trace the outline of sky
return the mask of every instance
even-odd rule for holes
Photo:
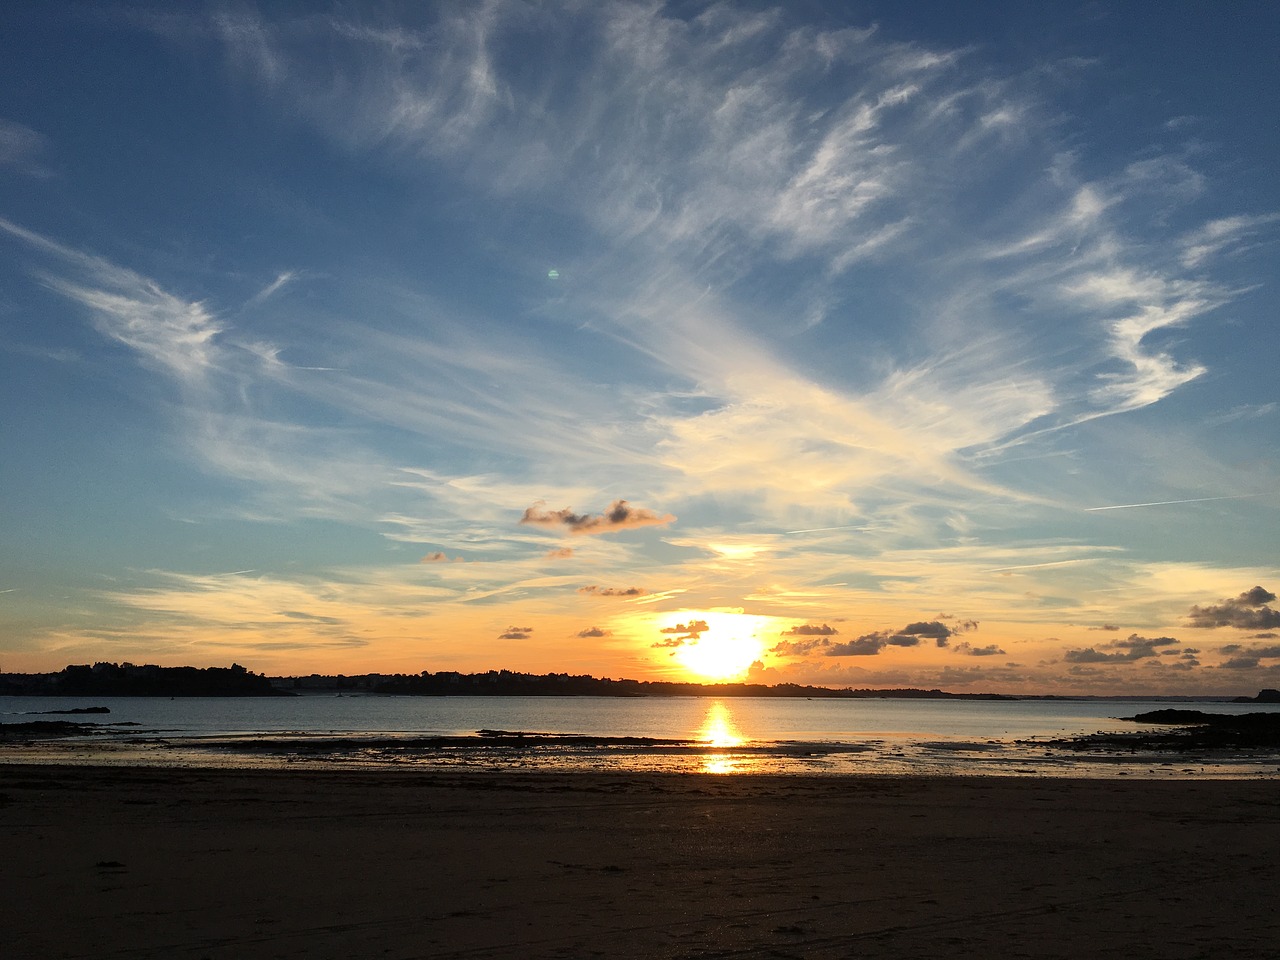
[[[618,677],[1066,694],[1248,694],[1280,684],[1280,404],[1276,384],[1276,278],[1280,276],[1280,7],[1268,2],[689,3],[495,1],[463,3],[5,3],[0,25],[0,670],[36,672],[96,661],[243,666],[272,675],[503,669]]]

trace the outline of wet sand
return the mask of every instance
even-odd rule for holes
[[[0,910],[6,958],[366,958],[795,957],[1273,958],[1280,940],[1280,790],[1274,781],[1155,781],[929,777],[789,777],[528,772],[236,770],[0,765],[0,837],[6,886]]]

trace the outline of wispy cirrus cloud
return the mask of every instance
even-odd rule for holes
[[[1280,220],[1280,213],[1235,215],[1214,220],[1193,229],[1181,238],[1182,249],[1181,262],[1187,268],[1198,268],[1218,256],[1235,252],[1264,239],[1266,227]]]
[[[221,15],[215,32],[235,67],[353,149],[441,159],[483,193],[564,205],[612,244],[623,244],[630,269],[610,270],[611,284],[574,292],[594,327],[685,378],[705,397],[704,412],[653,416],[646,425],[668,454],[651,479],[696,479],[714,488],[755,474],[762,491],[773,487],[770,465],[787,464],[819,496],[905,474],[953,499],[994,487],[966,467],[966,457],[988,450],[997,453],[1050,431],[1151,405],[1206,372],[1205,364],[1149,345],[1154,333],[1190,323],[1230,299],[1219,286],[1178,274],[1176,258],[1126,236],[1129,210],[1144,197],[1187,199],[1203,189],[1202,176],[1175,158],[1144,159],[1092,183],[1077,178],[1066,150],[1043,150],[1026,131],[1052,132],[1032,87],[973,68],[962,53],[887,41],[871,30],[820,30],[791,24],[781,12],[709,11],[686,20],[640,4],[617,2],[577,11],[573,74],[554,67],[564,41],[562,17],[508,3],[490,3],[479,16],[462,18],[449,7],[408,24],[354,24],[335,16],[275,22],[247,12]],[[892,249],[946,268],[938,274],[1054,304],[1053,323],[1068,325],[1090,349],[1068,368],[1031,353],[989,296],[971,299],[969,283],[925,286],[925,297],[965,311],[989,335],[960,352],[922,317],[906,319],[938,353],[863,382],[833,378],[822,384],[745,330],[732,290],[759,265],[815,261],[827,279],[803,293],[827,317],[846,295],[837,278],[861,260]],[[972,255],[942,242],[941,228],[965,191],[977,189],[1028,215],[1021,222],[979,217]],[[1012,151],[1033,162],[1039,149],[1049,172],[1042,180],[983,178],[983,161]],[[535,39],[547,58],[547,78],[532,84],[509,54],[513,42]],[[401,391],[363,383],[351,403],[385,393],[384,409],[403,409]],[[320,37],[330,39],[333,64],[309,56]],[[1222,222],[1210,235],[1227,237],[1247,225]],[[488,400],[457,413],[474,421]],[[334,63],[342,63],[342,84],[332,82]],[[695,293],[693,276],[714,281]]]
[[[245,308],[257,307],[265,302],[287,286],[297,280],[299,275],[296,271],[283,271],[273,280],[256,293],[245,304]]]
[[[52,175],[50,169],[45,165],[44,157],[50,148],[50,141],[45,135],[34,129],[18,122],[0,118],[0,168],[9,168],[31,177],[44,178]]]
[[[1,218],[0,229],[67,267],[71,273],[41,271],[37,273],[48,287],[83,306],[90,312],[100,333],[135,350],[147,361],[186,385],[198,384],[217,363],[221,347],[216,341],[223,327],[202,303],[178,297],[144,276],[99,257],[72,248]]]

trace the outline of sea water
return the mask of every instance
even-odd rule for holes
[[[1121,718],[1169,707],[1235,714],[1280,709],[1279,705],[1211,701],[890,699],[497,697],[410,697],[326,694],[263,698],[56,698],[0,697],[0,722],[63,719],[102,724],[94,738],[173,748],[221,747],[220,762],[235,762],[235,745],[255,738],[283,745],[275,757],[300,758],[299,746],[314,742],[360,744],[377,738],[383,747],[335,751],[327,756],[370,762],[535,765],[599,769],[611,767],[710,771],[951,773],[958,772],[1097,773],[1097,766],[1126,772],[1276,775],[1276,758],[1086,757],[1048,748],[1051,740],[1101,732],[1132,732],[1140,727]],[[482,730],[582,737],[581,743],[530,738],[528,748],[507,752],[483,749]],[[425,738],[467,738],[448,751],[386,748],[387,738],[419,743]],[[616,738],[689,742],[691,749],[656,743],[618,744]],[[106,706],[108,714],[68,715],[47,712]],[[305,755],[315,763],[327,755],[314,749]]]

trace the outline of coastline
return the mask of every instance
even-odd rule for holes
[[[1036,957],[1271,957],[1279,931],[1273,908],[1280,862],[1259,852],[1280,849],[1280,813],[1273,784],[1263,781],[1161,781],[981,777],[791,776],[393,769],[232,770],[1,764],[0,839],[7,852],[10,957],[404,957],[844,957],[868,952],[878,957],[1026,955]]]

